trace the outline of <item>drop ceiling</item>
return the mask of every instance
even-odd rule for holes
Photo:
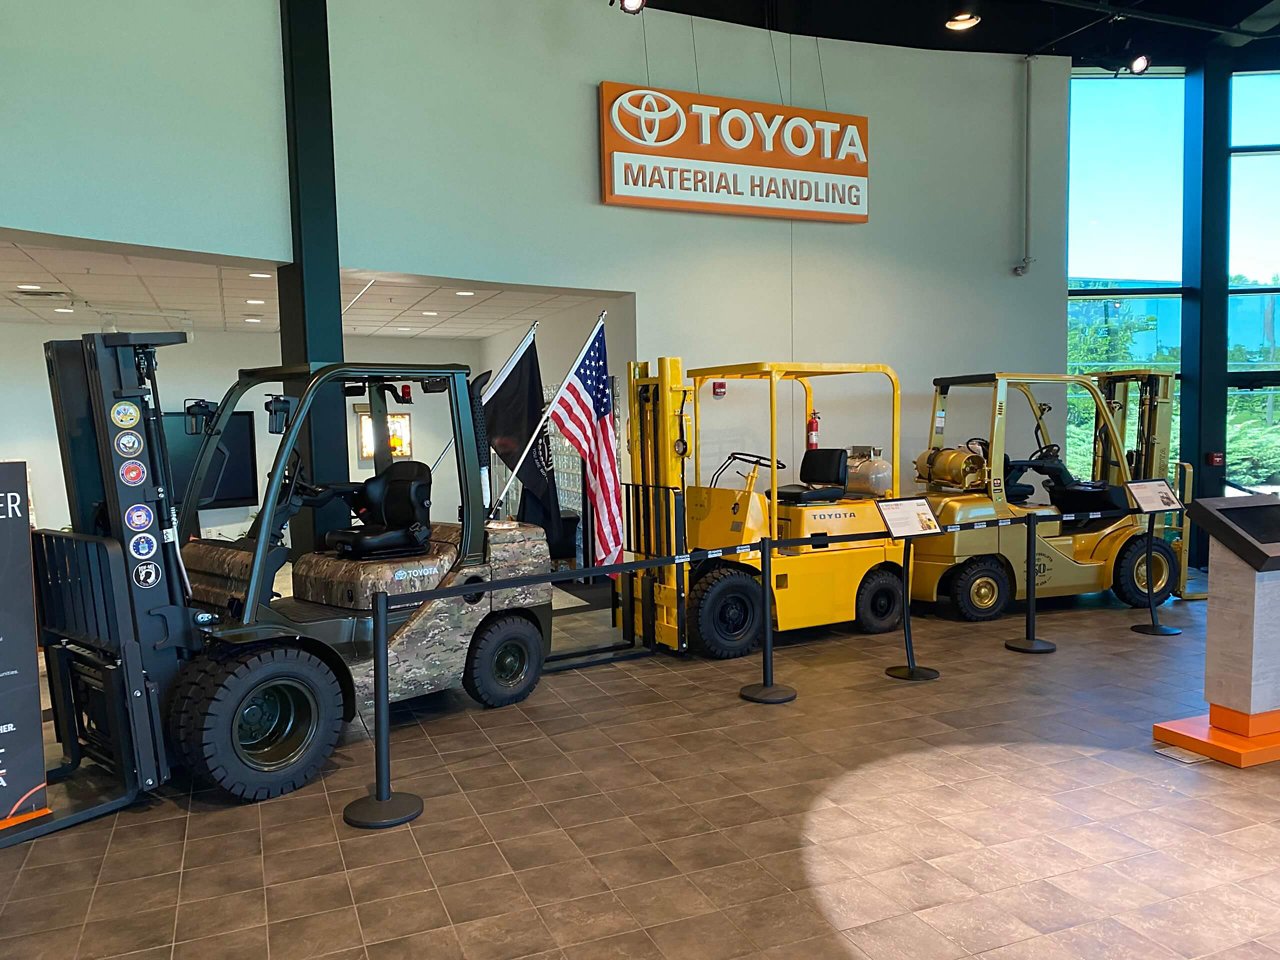
[[[272,333],[280,329],[274,263],[223,265],[0,241],[0,323],[41,323],[91,329],[99,326],[124,330],[211,329],[250,333]],[[543,320],[608,293],[543,288],[472,285],[445,279],[344,270],[341,284],[345,334],[352,336],[483,338]],[[41,289],[20,290],[19,284]]]

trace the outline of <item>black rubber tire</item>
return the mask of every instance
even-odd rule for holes
[[[199,655],[184,663],[171,686],[165,710],[166,731],[171,763],[188,771],[195,770],[197,758],[190,748],[192,740],[183,731],[194,726],[190,719],[194,717],[193,705],[203,677],[213,661],[213,655]]]
[[[471,642],[463,675],[463,687],[473,699],[487,707],[501,707],[521,702],[529,696],[538,684],[542,671],[544,655],[541,632],[537,626],[523,616],[513,614],[492,620],[477,631]],[[523,656],[517,677],[505,678],[503,660],[510,655]]]
[[[1145,585],[1140,586],[1137,579],[1137,569],[1145,568],[1148,537],[1143,534],[1133,537],[1123,545],[1116,558],[1112,590],[1118,599],[1134,608],[1147,608],[1148,600]],[[1179,575],[1177,556],[1169,545],[1158,536],[1153,543],[1153,563],[1158,570],[1162,559],[1167,571],[1164,584],[1155,594],[1154,601],[1157,606],[1163,604],[1171,595]]]
[[[994,620],[1001,616],[1011,601],[1013,592],[1011,581],[1005,567],[998,558],[991,556],[972,558],[962,564],[952,575],[949,586],[949,595],[953,605],[959,616],[967,621],[978,622]],[[978,599],[984,589],[994,591],[989,601]]]
[[[863,633],[876,634],[891,631],[901,623],[903,608],[903,585],[900,575],[889,569],[882,568],[869,572],[863,579],[857,591],[855,611],[856,625]]]
[[[757,578],[741,569],[732,567],[716,567],[700,578],[690,590],[688,599],[689,627],[695,649],[707,656],[717,659],[730,659],[744,656],[757,648],[763,636],[763,616],[760,584]],[[725,616],[734,621],[741,620],[741,627],[732,627],[725,623]],[[725,607],[733,603],[732,614]]]
[[[319,658],[299,648],[281,645],[264,645],[196,657],[185,669],[197,672],[189,691],[171,701],[171,726],[188,770],[197,780],[242,801],[257,801],[277,797],[301,788],[317,776],[337,744],[343,722],[344,702],[341,686],[330,668]],[[260,769],[246,761],[235,745],[241,708],[248,695],[269,680],[310,696],[307,711],[311,713],[295,755],[275,769]]]

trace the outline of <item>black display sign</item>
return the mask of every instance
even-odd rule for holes
[[[25,462],[0,462],[0,827],[46,812],[46,792],[33,584],[27,474]]]

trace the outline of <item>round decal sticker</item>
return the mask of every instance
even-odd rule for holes
[[[158,584],[162,577],[161,567],[153,561],[148,560],[140,563],[134,568],[132,576],[136,585],[141,588],[148,589]]]
[[[116,426],[125,429],[131,428],[137,425],[140,420],[140,411],[138,406],[131,402],[123,401],[115,404],[111,410],[111,419]]]
[[[117,452],[122,456],[128,458],[135,457],[141,453],[144,445],[142,437],[138,432],[131,430],[125,430],[115,436],[114,445]]]
[[[139,486],[145,481],[147,474],[145,466],[137,460],[129,460],[121,465],[119,472],[120,479],[125,485],[133,487]]]
[[[132,537],[129,543],[129,550],[132,556],[137,559],[144,560],[150,558],[157,552],[158,542],[154,535],[147,533],[139,533]]]
[[[128,508],[125,515],[125,523],[132,531],[143,531],[148,529],[154,521],[154,514],[150,507],[144,504],[136,504]]]

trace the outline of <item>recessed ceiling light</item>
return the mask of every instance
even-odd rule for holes
[[[54,312],[69,314],[73,313],[75,311],[71,308],[65,307],[57,307],[59,308],[54,308]]]
[[[438,316],[438,312],[434,311],[422,311],[422,316]]]
[[[254,272],[249,274],[249,277],[257,279],[269,279],[273,276],[270,273]]]
[[[473,296],[475,295],[474,291],[455,291],[456,296],[467,297]]]
[[[260,323],[262,318],[255,317],[245,317],[244,320],[247,323]]]
[[[975,14],[970,12],[959,12],[945,22],[945,26],[949,29],[955,31],[966,31],[976,26],[981,22],[981,18]]]
[[[244,302],[249,305],[264,305],[266,301],[259,299],[248,299]]]
[[[34,291],[42,289],[41,285],[33,284],[17,284],[17,289],[21,290]]]
[[[397,330],[401,332],[410,332],[412,328],[408,327],[398,327]]]

